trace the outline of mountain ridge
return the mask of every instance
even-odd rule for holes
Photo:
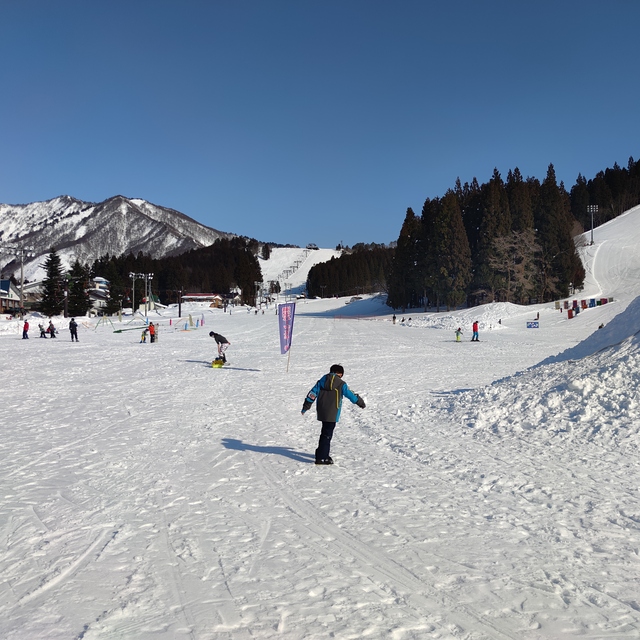
[[[19,259],[8,251],[8,246],[29,249],[34,255],[24,259],[25,279],[40,278],[43,272],[41,265],[53,246],[58,251],[64,268],[68,268],[76,259],[89,263],[106,254],[118,256],[142,251],[155,259],[183,253],[189,250],[210,246],[219,238],[234,238],[237,234],[220,231],[202,224],[179,211],[138,198],[129,198],[119,194],[97,203],[83,201],[68,195],[58,196],[50,200],[17,205],[0,204],[0,267],[5,274],[20,270]]]

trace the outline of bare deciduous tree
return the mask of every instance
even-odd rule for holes
[[[536,240],[535,232],[532,228],[521,231],[512,231],[509,235],[497,237],[493,241],[493,254],[489,260],[489,266],[502,281],[507,302],[515,300],[524,301],[535,292],[537,281],[536,257],[540,252],[540,248]]]

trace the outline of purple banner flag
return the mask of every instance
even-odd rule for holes
[[[291,346],[292,340],[295,311],[295,303],[278,304],[279,327],[281,351],[281,354],[286,354],[289,350]]]

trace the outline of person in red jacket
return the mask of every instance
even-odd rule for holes
[[[472,337],[471,341],[479,341],[479,336],[478,331],[479,325],[478,327],[478,322],[477,320],[473,322],[472,329]]]
[[[24,339],[28,339],[29,323],[26,319],[24,322],[23,329],[23,333],[22,338]]]

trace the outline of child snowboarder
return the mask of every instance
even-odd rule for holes
[[[463,333],[460,327],[455,331],[456,341],[456,342],[460,342],[461,341],[461,337]]]
[[[226,338],[220,334],[211,331],[209,334],[210,337],[214,338],[217,344],[218,352],[218,358],[222,359],[223,363],[226,363],[226,359],[225,352],[228,348],[230,346],[230,342]]]
[[[322,377],[308,393],[304,401],[301,413],[303,415],[309,410],[316,399],[317,419],[322,422],[322,427],[318,447],[315,452],[315,465],[333,465],[333,460],[330,456],[330,445],[333,433],[340,416],[343,395],[363,409],[367,406],[361,397],[350,390],[342,378],[344,374],[344,369],[340,364],[335,364],[330,367],[330,372]]]

